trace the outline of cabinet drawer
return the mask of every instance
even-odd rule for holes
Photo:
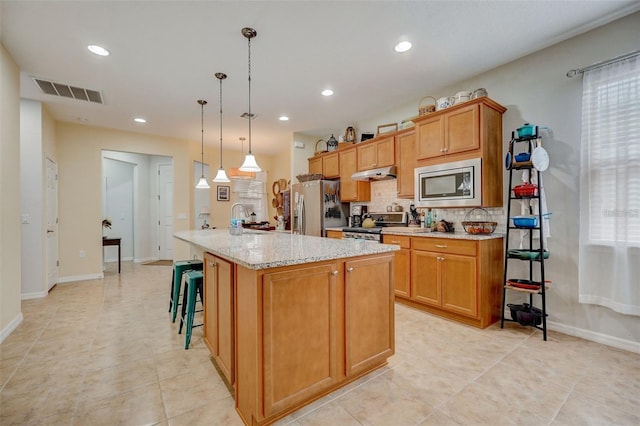
[[[424,237],[413,237],[411,243],[414,250],[421,250],[445,253],[459,254],[464,255],[475,256],[477,252],[477,245],[476,241],[456,239]]]
[[[407,236],[393,235],[383,235],[383,243],[388,244],[394,244],[398,245],[402,248],[407,248],[407,249],[411,247],[411,238]]]

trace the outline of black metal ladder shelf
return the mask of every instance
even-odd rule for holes
[[[504,321],[518,322],[522,325],[530,326],[543,331],[543,339],[547,341],[547,325],[546,292],[549,283],[545,280],[545,261],[549,255],[544,246],[543,220],[545,216],[542,210],[540,192],[541,172],[535,169],[530,159],[531,153],[531,142],[540,139],[537,126],[534,135],[520,138],[513,131],[505,166],[509,171],[509,194],[507,206],[506,246],[505,255],[501,318],[501,328],[504,328]],[[516,201],[529,201],[528,212],[530,216],[534,215],[530,200],[538,200],[537,224],[531,227],[517,226],[511,222],[513,217],[512,204]],[[535,193],[517,197],[513,191],[513,173],[519,170],[529,170],[527,182],[531,183],[533,173],[536,173],[538,187]],[[514,291],[528,294],[528,304],[516,305],[509,305],[511,313],[511,318],[505,318],[505,312],[507,295],[509,291]],[[510,233],[515,230],[522,231],[528,231],[528,249],[510,249]],[[509,264],[516,261],[528,262],[528,278],[523,279],[509,277]],[[514,150],[518,143],[527,142],[527,148],[523,152],[528,153],[530,157],[523,161],[515,161]],[[539,244],[534,249],[534,233],[538,233]],[[540,307],[534,307],[534,298],[537,294],[539,297]],[[534,279],[537,271],[539,279]]]

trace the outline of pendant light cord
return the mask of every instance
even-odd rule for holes
[[[199,105],[200,103],[201,109],[201,177],[204,177],[204,129],[203,125],[204,121],[204,116],[203,109],[205,104],[206,106],[207,102],[208,101],[202,100],[198,100]]]
[[[222,134],[222,122],[223,118],[222,101],[222,76],[218,77],[218,73],[217,75],[215,76],[219,78],[220,84],[220,168],[222,169],[223,165],[222,154],[222,141],[223,143]],[[223,77],[226,78],[226,75]]]
[[[248,154],[252,154],[251,145],[251,124],[253,116],[251,110],[251,37],[248,37],[248,94],[249,108],[248,112],[249,116],[249,130],[248,128],[249,143]]]

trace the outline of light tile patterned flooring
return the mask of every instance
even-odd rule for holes
[[[167,314],[171,267],[124,264],[121,276],[115,273],[115,265],[109,264],[104,279],[59,285],[46,298],[22,302],[24,321],[0,346],[0,425],[240,425],[232,398],[214,368],[202,340],[201,328],[195,329],[191,347],[187,352]],[[454,323],[396,304],[396,352],[388,365],[282,419],[278,424],[305,425],[640,425],[640,355],[552,332],[545,343],[539,331],[510,323],[504,330],[495,325],[483,331]]]

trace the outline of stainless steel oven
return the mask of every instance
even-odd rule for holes
[[[365,215],[374,221],[375,225],[373,228],[356,227],[349,227],[343,228],[342,237],[344,239],[360,239],[382,243],[382,228],[392,226],[396,227],[401,226],[407,226],[408,221],[407,220],[408,217],[407,212],[395,212],[393,213],[369,213]]]

